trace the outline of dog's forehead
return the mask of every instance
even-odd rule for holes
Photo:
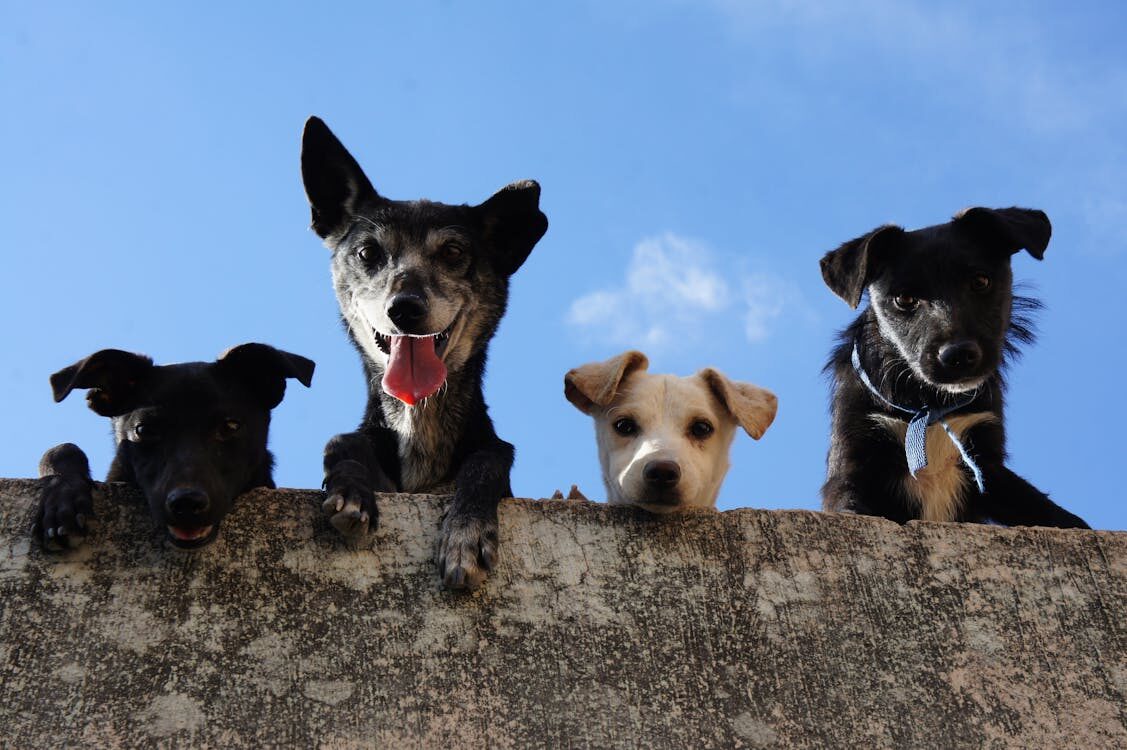
[[[192,362],[154,367],[147,381],[142,405],[180,413],[186,416],[198,415],[202,418],[209,416],[212,411],[230,407],[235,403],[243,401],[242,394],[243,385],[238,381],[219,376],[214,363]]]
[[[935,262],[941,260],[953,264],[1007,264],[1011,255],[992,246],[989,241],[970,232],[954,221],[906,232],[901,254],[915,261]]]
[[[652,374],[639,372],[633,374],[623,385],[613,406],[622,409],[636,409],[677,418],[696,416],[715,415],[717,411],[715,399],[702,379],[696,376],[682,377],[666,374]]]
[[[948,224],[943,224],[907,232],[892,252],[884,254],[880,267],[879,279],[898,283],[930,287],[947,279],[960,278],[976,271],[990,271],[1009,267],[1009,253],[999,253],[986,244]]]
[[[376,210],[361,217],[360,229],[369,228],[385,239],[410,243],[425,242],[434,231],[439,230],[469,233],[478,230],[478,217],[471,207],[464,205],[451,205],[425,200],[409,201],[387,201]]]

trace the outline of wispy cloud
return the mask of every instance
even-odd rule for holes
[[[768,338],[780,317],[799,300],[798,290],[791,284],[773,273],[735,273],[719,270],[713,253],[703,242],[669,233],[639,241],[634,248],[621,285],[590,292],[575,300],[568,311],[567,321],[576,330],[591,339],[619,346],[657,350],[676,345],[681,348],[711,336],[721,340],[734,330],[753,343]]]

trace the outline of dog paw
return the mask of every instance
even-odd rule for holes
[[[349,487],[337,487],[328,489],[326,498],[322,504],[322,509],[329,517],[330,524],[343,536],[348,539],[358,539],[378,527],[378,511],[373,493],[365,488]]]
[[[91,521],[96,518],[93,508],[93,486],[86,477],[61,474],[44,477],[40,493],[39,504],[35,511],[31,534],[41,541],[44,548],[50,551],[57,551],[76,548],[84,542],[89,530]]]
[[[470,590],[478,588],[495,565],[498,552],[498,526],[496,521],[470,517],[448,515],[443,523],[439,546],[438,565],[445,587],[457,590]]]

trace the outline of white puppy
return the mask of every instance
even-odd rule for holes
[[[646,355],[630,350],[608,361],[583,365],[565,374],[565,396],[574,406],[594,418],[600,462],[610,504],[635,504],[652,512],[665,513],[688,507],[714,507],[721,485],[729,467],[729,450],[738,424],[754,439],[759,439],[773,421],[778,406],[775,394],[751,384],[731,381],[711,367],[689,377],[648,374]]]

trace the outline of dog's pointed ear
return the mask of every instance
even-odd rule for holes
[[[259,343],[248,343],[233,347],[220,355],[215,365],[219,372],[245,383],[267,408],[273,409],[283,399],[287,378],[294,378],[307,387],[311,385],[315,363],[304,357],[277,349],[271,346]]]
[[[636,371],[645,371],[648,366],[648,359],[643,353],[631,350],[606,361],[586,364],[568,371],[564,379],[564,391],[566,399],[583,412],[589,415],[598,408],[608,406],[614,399],[623,380]]]
[[[352,215],[365,200],[380,200],[379,196],[357,162],[322,120],[314,116],[308,119],[303,132],[301,156],[301,168],[304,185],[311,208],[312,228],[323,239],[343,231]]]
[[[493,257],[496,268],[508,277],[517,271],[526,259],[535,245],[546,232],[548,225],[547,217],[539,208],[540,185],[532,180],[524,180],[508,184],[475,209],[481,213],[485,238],[494,253]]]
[[[114,349],[105,349],[97,352],[74,364],[51,375],[50,380],[54,401],[61,402],[73,389],[89,389],[87,396],[88,405],[94,412],[107,417],[121,416],[136,408],[141,384],[153,367],[153,361],[146,356]]]
[[[905,230],[895,225],[884,225],[867,234],[845,243],[838,248],[825,254],[820,262],[823,278],[828,287],[852,308],[856,308],[869,281],[873,278],[882,251],[903,236]]]
[[[738,424],[754,439],[759,440],[773,422],[777,412],[777,398],[772,392],[750,383],[731,381],[723,374],[711,368],[706,368],[698,373],[714,395],[735,419]]]
[[[998,247],[1011,255],[1023,249],[1027,250],[1035,259],[1042,261],[1051,237],[1051,224],[1044,211],[1014,207],[999,209],[973,207],[956,214],[954,220],[956,225],[964,228]]]

